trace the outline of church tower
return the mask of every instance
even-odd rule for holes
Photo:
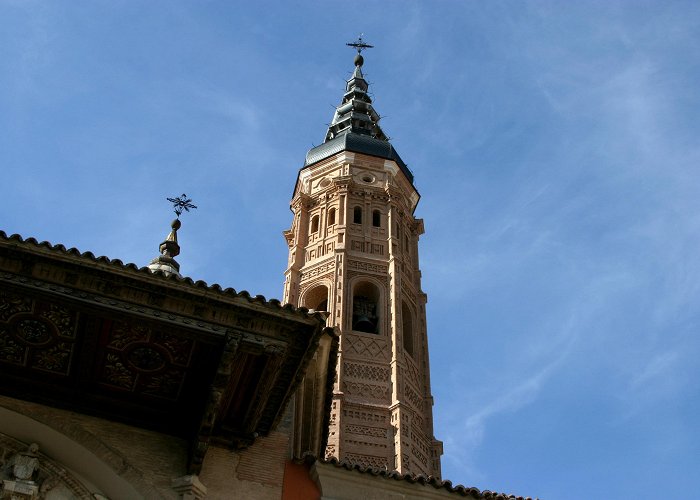
[[[291,204],[293,219],[291,228],[284,233],[289,246],[289,259],[285,277],[284,302],[328,312],[328,326],[337,326],[340,332],[340,343],[325,455],[369,467],[440,477],[441,442],[434,438],[425,306],[427,298],[421,289],[417,241],[423,232],[423,221],[413,216],[419,199],[412,174],[382,131],[362,71],[362,49],[371,47],[360,41],[350,45],[356,48],[355,68],[330,124],[323,144],[310,150],[299,173]],[[309,398],[297,397],[297,405],[314,404]]]

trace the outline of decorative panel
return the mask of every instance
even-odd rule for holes
[[[154,330],[146,324],[121,321],[105,321],[106,343],[100,348],[103,364],[98,368],[97,381],[101,384],[116,389],[131,391],[149,396],[171,400],[177,400],[183,385],[186,370],[189,365],[194,345],[192,341],[161,330]]]
[[[71,363],[75,350],[78,313],[57,305],[36,300],[8,291],[0,291],[0,362],[15,365],[21,367],[65,376],[69,374]]]
[[[370,337],[358,335],[346,332],[344,334],[345,338],[343,344],[345,354],[352,357],[362,357],[380,361],[391,361],[391,352],[388,346],[388,339],[376,336]]]

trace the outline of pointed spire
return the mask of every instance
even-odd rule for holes
[[[394,161],[405,175],[409,182],[413,184],[413,174],[400,157],[379,125],[380,117],[372,105],[372,101],[368,93],[368,84],[364,77],[362,69],[365,60],[361,54],[362,50],[373,47],[362,41],[361,35],[357,41],[345,44],[358,50],[354,60],[355,67],[351,77],[347,82],[342,101],[337,107],[327,131],[323,144],[311,148],[307,153],[303,168],[332,156],[342,151],[352,151]]]
[[[174,275],[181,278],[179,271],[180,265],[174,258],[180,254],[180,247],[178,243],[177,231],[181,226],[181,222],[179,218],[183,211],[189,212],[189,210],[197,208],[184,193],[180,196],[175,198],[167,198],[167,200],[173,204],[174,211],[177,217],[171,224],[171,230],[164,241],[159,246],[160,255],[151,261],[148,267],[152,272],[161,271],[167,276]]]
[[[180,248],[177,239],[177,230],[181,227],[181,223],[179,219],[174,219],[171,225],[171,230],[167,237],[159,246],[160,255],[151,261],[148,267],[152,272],[161,271],[167,276],[174,275],[181,278],[179,271],[180,267],[175,258],[180,252]]]
[[[354,60],[355,67],[351,78],[347,81],[346,90],[341,103],[336,109],[326,135],[324,143],[342,135],[352,133],[367,136],[384,141],[389,141],[379,125],[380,116],[373,108],[371,99],[368,94],[368,84],[363,75],[362,68],[364,61],[361,51],[373,47],[363,42],[361,35],[356,42],[346,44],[358,50]]]

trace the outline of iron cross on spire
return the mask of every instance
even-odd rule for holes
[[[373,48],[375,46],[363,42],[362,37],[362,32],[358,37],[357,41],[354,42],[346,43],[346,45],[355,48],[359,54],[364,50],[369,48]]]
[[[167,200],[173,204],[174,211],[178,218],[182,214],[183,210],[189,213],[190,209],[195,209],[198,207],[191,203],[191,199],[187,198],[186,194],[183,193],[181,196],[174,198],[167,198]]]

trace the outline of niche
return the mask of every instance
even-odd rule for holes
[[[319,228],[319,217],[320,216],[316,215],[312,217],[311,222],[311,231],[310,229],[311,234],[314,234],[318,232]]]
[[[362,224],[362,208],[358,206],[355,206],[353,212],[353,222],[356,224]]]
[[[414,338],[412,322],[413,324],[413,315],[405,300],[402,304],[401,316],[402,314],[402,339],[404,348],[407,353],[413,357],[414,357]]]
[[[381,214],[379,210],[374,210],[372,214],[372,225],[375,227],[381,227]]]

